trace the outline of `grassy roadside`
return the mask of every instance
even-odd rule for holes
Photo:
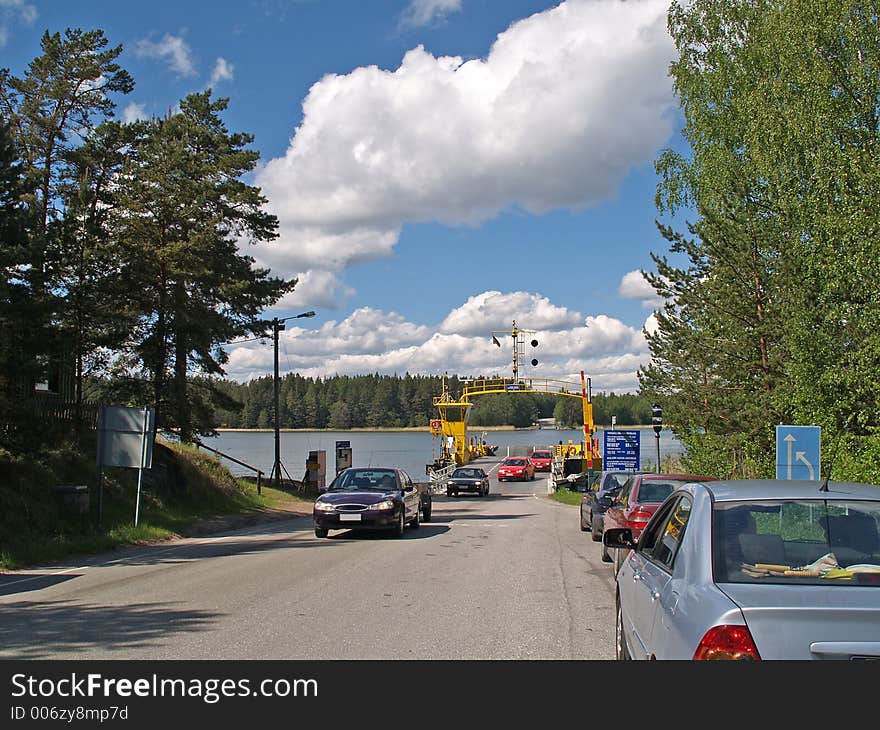
[[[575,505],[580,505],[583,495],[583,493],[570,490],[566,488],[560,488],[549,495],[551,499],[564,504]]]
[[[30,458],[21,458],[0,450],[0,570],[12,570],[53,562],[72,555],[100,552],[126,545],[143,544],[175,537],[202,520],[233,515],[258,515],[272,510],[308,512],[313,500],[264,486],[259,496],[253,484],[235,477],[214,458],[191,447],[157,441],[154,453],[154,464],[141,496],[138,526],[134,526],[137,479],[137,470],[106,468],[104,474],[102,527],[98,528],[98,505],[97,470],[90,450],[65,447]],[[89,508],[85,514],[76,514],[64,508],[54,489],[59,484],[83,484],[89,486]]]

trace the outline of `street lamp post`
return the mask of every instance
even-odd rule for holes
[[[284,330],[286,320],[298,318],[308,318],[316,316],[314,310],[283,318],[273,318],[274,359],[274,441],[275,458],[270,478],[274,478],[276,488],[280,488],[282,466],[280,456],[280,444],[279,401],[280,393],[279,370],[279,331]]]

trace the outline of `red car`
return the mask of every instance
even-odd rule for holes
[[[523,457],[508,457],[501,462],[498,471],[498,478],[499,482],[507,480],[534,480],[535,470],[534,465],[529,458]]]
[[[657,473],[644,473],[631,476],[623,485],[611,505],[604,514],[603,523],[603,530],[618,528],[629,528],[632,532],[633,540],[637,540],[646,525],[662,502],[675,490],[686,483],[694,482],[717,481],[716,477],[678,473],[665,474]],[[613,562],[607,548],[603,543],[602,552],[602,561]],[[622,550],[616,550],[615,573],[625,555],[621,555]]]
[[[551,450],[534,450],[530,458],[534,466],[536,471],[543,471],[550,472],[553,456]]]

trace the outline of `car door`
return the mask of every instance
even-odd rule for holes
[[[672,496],[662,505],[663,513],[658,512],[646,528],[644,540],[640,540],[638,550],[640,554],[635,590],[640,595],[636,600],[641,607],[639,631],[646,657],[663,656],[664,628],[674,616],[679,595],[672,584],[673,570],[691,510],[691,500],[687,495]]]
[[[404,470],[399,470],[399,474],[403,489],[407,520],[412,517],[419,511],[419,493],[408,474]]]
[[[624,526],[623,519],[623,511],[627,504],[629,496],[636,478],[630,478],[624,484],[617,496],[613,499],[604,516],[604,530]]]
[[[617,585],[623,616],[627,625],[628,647],[633,658],[644,659],[649,657],[650,647],[649,643],[654,619],[654,603],[656,599],[653,594],[654,579],[651,563],[651,553],[661,527],[665,522],[670,510],[665,504],[656,514],[643,532],[635,549],[630,551],[617,573]]]

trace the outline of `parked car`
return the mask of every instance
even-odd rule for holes
[[[396,537],[402,537],[406,523],[415,528],[419,527],[421,520],[430,521],[432,508],[430,489],[418,487],[404,470],[393,467],[350,467],[339,473],[326,490],[314,503],[313,514],[315,535],[320,538],[328,537],[330,529],[388,530]]]
[[[534,480],[535,468],[529,458],[523,457],[508,457],[503,460],[499,466],[497,475],[499,482],[507,480]]]
[[[676,488],[690,481],[704,481],[715,480],[715,477],[676,473],[667,474],[655,473],[639,473],[631,476],[625,483],[606,511],[603,517],[603,530],[615,528],[630,528],[634,539],[638,539],[640,533],[659,506]],[[617,552],[613,559],[606,545],[602,547],[602,561],[614,563],[615,574],[625,553]]]
[[[490,488],[490,481],[487,473],[481,467],[459,467],[454,470],[446,484],[446,492],[447,496],[457,496],[461,492],[475,492],[480,496],[488,496]]]
[[[657,511],[637,541],[630,528],[606,528],[602,542],[612,549],[630,549],[616,576],[616,651],[618,659],[880,659],[880,486],[831,482],[825,491],[818,481],[741,480],[692,483],[676,488]]]
[[[592,540],[597,542],[601,541],[604,528],[604,514],[627,480],[637,472],[629,471],[602,471],[590,484],[581,501],[580,508],[580,527],[582,531],[591,531]]]
[[[553,455],[550,450],[543,449],[533,451],[530,458],[535,468],[535,471],[550,472],[551,470]]]

